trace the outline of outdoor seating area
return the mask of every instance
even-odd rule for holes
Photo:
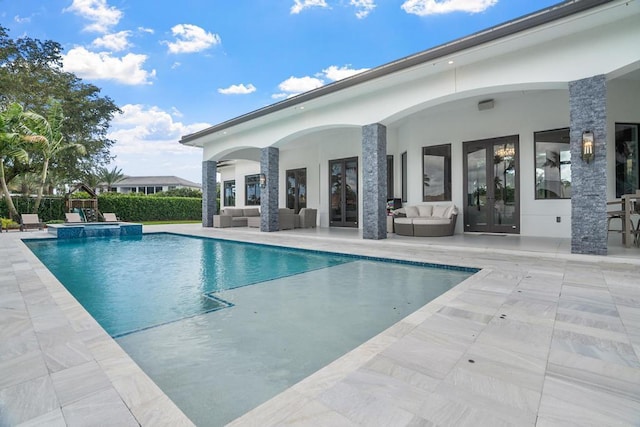
[[[452,204],[438,204],[436,205],[426,205],[408,206],[394,211],[394,227],[396,234],[408,236],[431,237],[450,236],[454,234],[458,211],[456,206]]]
[[[243,227],[248,227],[259,228],[261,220],[260,212],[258,208],[224,208],[220,210],[220,214],[213,217],[213,228]],[[297,228],[315,228],[317,221],[317,209],[307,208],[302,208],[297,215],[293,209],[285,208],[279,208],[279,226],[280,230],[285,230]]]

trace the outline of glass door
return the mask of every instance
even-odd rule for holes
[[[306,208],[306,180],[307,176],[305,167],[300,169],[288,170],[286,172],[286,190],[287,198],[286,207],[294,210],[297,215],[302,208]]]
[[[358,227],[358,162],[357,158],[349,158],[329,161],[330,181],[330,226],[353,227]]]
[[[464,231],[475,232],[519,233],[520,229],[519,212],[518,144],[518,136],[510,136],[485,140],[473,141],[464,143],[464,193],[466,197],[464,209]]]

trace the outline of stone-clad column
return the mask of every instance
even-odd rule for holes
[[[376,123],[362,127],[363,189],[363,239],[383,239],[387,238],[386,213],[387,189],[386,129],[384,125]]]
[[[202,168],[202,223],[203,227],[213,227],[213,215],[217,213],[216,187],[217,163],[216,161],[203,161]]]
[[[571,253],[607,255],[607,194],[606,143],[607,139],[606,94],[606,80],[604,74],[569,83],[570,123],[570,135],[572,191],[571,204],[572,232]],[[589,164],[581,159],[582,136],[584,131],[592,131],[595,144],[594,150],[595,156]]]
[[[266,187],[260,189],[261,199],[261,223],[260,227],[261,231],[266,232],[279,231],[278,205],[279,201],[279,149],[274,147],[266,147],[261,150],[261,161],[260,163],[261,173],[266,176]]]

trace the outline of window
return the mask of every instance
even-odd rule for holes
[[[625,194],[634,193],[640,188],[639,165],[640,160],[639,153],[639,137],[640,125],[636,124],[623,124],[615,123],[615,147],[616,193],[616,197],[619,198]]]
[[[451,186],[451,144],[423,147],[423,201],[452,201]]]
[[[394,197],[394,155],[387,155],[387,199],[393,199]]]
[[[294,210],[295,213],[299,213],[300,209],[306,208],[307,195],[306,194],[306,176],[307,178],[306,168],[302,168],[300,169],[286,170],[286,192],[287,196],[286,207]]]
[[[402,184],[401,182],[402,188],[402,200],[403,202],[407,202],[407,153],[406,151],[402,153],[401,158],[401,172]]]
[[[571,198],[571,163],[569,129],[565,128],[556,130],[544,131],[534,133],[535,155],[535,195],[536,199],[567,199]]]
[[[227,207],[235,206],[236,195],[236,191],[235,180],[229,181],[224,181],[224,200],[223,205]]]
[[[245,176],[245,206],[260,205],[260,196],[259,173],[254,175],[249,175]]]

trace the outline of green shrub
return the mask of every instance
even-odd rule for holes
[[[11,219],[5,218],[0,218],[0,230],[4,230],[13,229],[19,228],[21,226],[19,224]]]
[[[64,198],[60,196],[47,196],[42,199],[38,212],[41,221],[46,222],[53,220],[59,220],[64,219],[65,205]],[[28,213],[33,213],[33,209],[35,205],[35,198],[29,197],[13,197],[12,200],[19,214]],[[9,217],[8,208],[4,199],[5,198],[0,198],[0,217]],[[20,218],[15,218],[13,219],[17,220]]]
[[[202,198],[202,193],[199,189],[187,188],[177,188],[154,194],[160,197],[185,197],[198,198]]]
[[[202,216],[202,198],[174,197],[159,197],[151,195],[125,195],[114,193],[104,193],[99,195],[98,200],[98,207],[101,212],[114,212],[122,221],[160,221],[183,220],[199,220]]]

